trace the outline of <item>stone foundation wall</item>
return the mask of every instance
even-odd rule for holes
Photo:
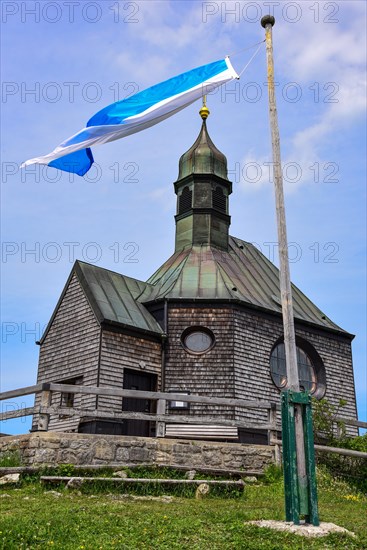
[[[141,464],[178,465],[192,467],[203,467],[237,469],[261,473],[264,468],[275,461],[274,447],[233,443],[222,443],[185,440],[103,435],[79,434],[56,432],[38,432],[29,434],[16,436],[8,436],[0,438],[0,455],[8,451],[19,450],[23,461],[25,465],[52,465],[69,463],[77,465],[96,464],[114,465]]]

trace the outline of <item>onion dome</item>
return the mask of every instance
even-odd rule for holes
[[[212,174],[228,180],[227,163],[226,157],[222,152],[218,150],[209,136],[206,124],[206,120],[210,112],[205,103],[199,112],[203,121],[201,129],[197,139],[190,149],[181,156],[179,163],[179,171],[178,180],[186,177],[192,174]]]

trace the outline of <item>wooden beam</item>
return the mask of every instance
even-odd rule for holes
[[[114,477],[110,478],[102,477],[79,477],[71,476],[73,477],[59,476],[40,476],[40,481],[56,483],[64,482],[66,483],[72,479],[82,483],[87,482],[113,482],[119,484],[131,484],[135,483],[152,484],[183,485],[199,485],[205,483],[209,485],[218,486],[244,487],[244,483],[243,480],[230,481],[218,480],[205,480],[173,479],[142,478],[122,478]]]
[[[162,416],[166,416],[166,400],[160,398],[157,402],[157,415]],[[157,421],[156,424],[156,437],[159,437],[164,438],[165,436],[165,422]]]
[[[250,409],[265,409],[269,410],[274,408],[274,403],[263,400],[249,400],[188,395],[160,392],[149,392],[134,390],[130,390],[106,387],[83,386],[77,385],[59,384],[49,383],[47,386],[51,392],[61,392],[77,394],[77,393],[121,397],[130,397],[140,399],[161,400],[175,400],[184,401],[190,403],[202,403],[216,405],[225,405],[235,407],[237,406]],[[46,388],[46,384],[41,383],[35,385],[0,393],[0,401],[31,394],[36,393]],[[367,428],[367,422],[341,417],[335,417],[334,422],[343,422],[347,425],[363,428]],[[0,419],[15,418],[21,416],[26,416],[40,411],[27,412],[32,408],[21,409],[16,416],[5,416],[16,411],[1,413]],[[69,414],[64,409],[62,413],[55,409],[51,414]],[[276,411],[280,410],[279,405],[275,405]],[[22,415],[20,411],[25,411]],[[91,411],[85,411],[89,414]]]
[[[333,422],[342,422],[346,424],[346,425],[358,427],[363,428],[367,428],[367,422],[351,419],[340,417],[335,417],[333,420]]]
[[[18,410],[8,411],[1,413],[0,414],[0,421],[27,416],[32,415],[36,412],[34,407],[29,407],[27,408],[19,408]]]
[[[165,399],[171,401],[182,401],[192,403],[205,403],[218,405],[239,406],[251,409],[271,409],[271,401],[234,399],[228,398],[222,398],[192,395],[185,395],[177,393],[150,392],[104,387],[82,386],[50,383],[50,391],[70,393],[76,393],[111,396],[118,397],[125,397],[141,399],[148,399],[152,400]]]
[[[339,448],[331,447],[320,445],[315,445],[315,450],[323,452],[329,452],[347,456],[353,457],[366,458],[367,460],[367,452],[356,451],[352,450]]]
[[[342,455],[359,458],[367,458],[367,454],[366,452],[356,451],[348,449],[331,447],[332,446],[327,446],[315,444],[314,446],[315,450],[323,452],[329,452]],[[282,445],[282,441],[280,440],[271,440],[271,445]]]
[[[51,403],[52,397],[52,393],[49,389],[45,389],[44,386],[41,395],[41,401],[39,409],[38,426],[38,431],[48,431],[48,427],[50,416],[47,410]]]
[[[42,390],[43,384],[38,384],[30,386],[21,388],[0,393],[0,401],[13,398],[32,394]]]
[[[40,407],[39,412],[45,414],[53,415],[74,416],[100,418],[117,420],[121,419],[140,420],[146,420],[154,422],[189,424],[214,424],[219,425],[262,430],[276,429],[273,424],[267,423],[254,425],[251,421],[246,422],[238,420],[233,420],[223,419],[219,417],[203,416],[159,415],[160,414],[138,412],[124,411],[117,413],[109,411],[104,411],[96,409],[90,410],[75,408],[47,407]]]

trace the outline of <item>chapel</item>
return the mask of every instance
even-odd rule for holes
[[[194,144],[180,157],[178,177],[173,186],[177,199],[175,249],[173,255],[145,282],[87,263],[76,261],[41,340],[37,383],[47,382],[193,394],[205,396],[265,400],[278,403],[280,392],[287,384],[278,270],[256,247],[241,238],[230,236],[230,200],[232,185],[228,178],[226,156],[214,145],[207,128],[208,109],[204,105],[200,111],[202,119],[200,132]],[[357,419],[351,346],[353,336],[338,326],[296,287],[292,284],[300,388],[308,389],[317,400],[325,396],[331,404],[337,404],[341,397],[347,402],[342,415]],[[155,436],[155,423],[141,420],[114,420],[112,412],[127,411],[153,412],[151,402],[137,399],[62,393],[53,395],[53,405],[109,411],[112,419],[51,415],[49,430],[124,435]],[[221,419],[248,420],[250,428],[234,428],[227,437],[238,442],[267,443],[267,433],[250,426],[266,419],[266,410],[237,410],[223,406],[167,401],[168,414],[197,414],[218,419],[215,423],[190,426],[178,423],[166,425],[166,436],[195,438],[210,433],[213,440],[222,438]]]

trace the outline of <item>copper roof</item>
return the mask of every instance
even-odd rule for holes
[[[181,157],[179,161],[179,171],[178,180],[193,174],[213,174],[226,179],[228,178],[227,171],[227,160],[225,156],[214,144],[207,130],[206,121],[203,120],[200,132],[195,142]]]
[[[144,298],[145,293],[150,293],[150,285],[146,283],[133,278],[128,277],[112,271],[83,262],[77,261],[73,268],[78,278],[90,304],[97,318],[100,323],[115,324],[147,333],[163,335],[163,331],[158,323],[141,302]]]
[[[164,300],[187,301],[231,302],[281,315],[281,306],[279,291],[279,271],[254,245],[230,236],[228,253],[209,246],[195,246],[186,248],[172,256],[145,282],[99,267],[84,262],[76,261],[58,304],[41,340],[43,342],[74,273],[78,279],[97,319],[102,324],[111,324],[157,337],[164,337],[164,332],[159,324],[147,308],[150,304]],[[295,319],[318,327],[351,336],[332,321],[292,283],[293,306]]]
[[[281,314],[281,305],[279,287],[279,270],[252,244],[230,236],[228,252],[207,246],[194,246],[176,253],[161,266],[147,281],[152,287],[150,295],[144,297],[145,303],[166,299],[171,300],[228,300],[238,302],[275,313]],[[348,334],[334,323],[292,283],[292,289],[294,312],[295,319],[327,329]]]

